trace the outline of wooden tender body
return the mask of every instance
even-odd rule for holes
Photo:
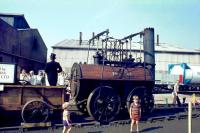
[[[64,101],[65,93],[65,88],[61,87],[49,86],[34,86],[28,85],[24,86],[20,85],[4,85],[3,89],[0,93],[0,111],[21,111],[22,119],[26,122],[43,122],[47,120],[52,110],[56,110],[61,109],[61,106]]]

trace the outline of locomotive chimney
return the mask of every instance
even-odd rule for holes
[[[83,44],[82,43],[82,32],[78,33],[80,34],[79,37],[79,45]]]
[[[154,46],[155,48],[154,43],[154,28],[148,28],[144,29],[143,46],[144,44],[143,48],[144,46],[144,62],[152,68],[149,69],[151,69],[153,76],[153,80],[155,80],[155,50]]]
[[[158,47],[159,45],[159,35],[157,33],[157,43],[156,43]]]
[[[95,35],[95,32],[92,32],[92,37],[93,39]],[[92,41],[93,46],[94,44],[94,39]]]

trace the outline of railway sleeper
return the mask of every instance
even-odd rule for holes
[[[153,117],[148,119],[147,121],[151,123],[158,121],[162,121],[166,120],[166,117],[164,116],[161,116],[157,117]]]

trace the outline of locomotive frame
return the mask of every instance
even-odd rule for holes
[[[88,64],[88,57],[87,60],[87,64],[80,64],[74,63],[71,70],[71,83],[70,83],[72,98],[79,111],[83,113],[87,113],[91,116],[97,121],[104,123],[108,123],[116,118],[120,111],[124,111],[128,112],[132,99],[133,95],[138,95],[141,100],[142,114],[148,114],[153,109],[154,103],[152,92],[155,82],[155,65],[154,42],[154,28],[147,28],[142,31],[128,36],[121,39],[116,39],[108,36],[110,30],[106,30],[98,34],[89,40],[88,55],[89,56],[91,42],[97,40],[96,51],[96,55],[92,57],[94,57],[94,64]],[[132,56],[132,46],[131,42],[132,38],[139,35],[141,39],[143,36],[143,47],[144,59],[143,63],[141,56],[137,62]],[[101,47],[98,46],[100,40],[101,42]]]

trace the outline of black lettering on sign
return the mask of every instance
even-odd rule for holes
[[[0,75],[0,79],[9,79],[9,75]]]

